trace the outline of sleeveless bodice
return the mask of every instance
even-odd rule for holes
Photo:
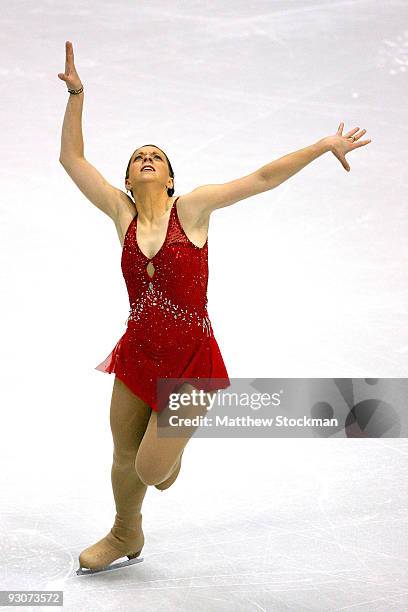
[[[208,262],[208,237],[203,247],[198,247],[191,242],[181,225],[178,215],[176,198],[171,208],[165,240],[158,252],[152,258],[148,258],[141,250],[137,241],[137,214],[130,223],[125,236],[121,260],[121,266],[129,297],[130,310],[127,323],[137,327],[143,327],[145,335],[150,331],[164,340],[166,335],[172,334],[172,330],[191,336],[204,335],[209,336],[213,333],[207,310]],[[154,265],[153,277],[148,273],[149,261]]]
[[[109,373],[113,372],[139,397],[151,406],[152,410],[159,411],[167,404],[169,390],[177,388],[173,380],[189,380],[194,387],[207,391],[225,388],[230,385],[229,377],[212,328],[207,310],[208,261],[208,237],[202,249],[191,242],[185,233],[178,218],[176,197],[170,212],[165,241],[153,258],[148,258],[140,249],[137,240],[137,214],[126,231],[121,258],[121,266],[129,297],[130,310],[126,330],[108,356],[95,369]],[[170,387],[165,387],[158,396],[157,382],[168,378]]]

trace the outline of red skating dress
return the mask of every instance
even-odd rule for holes
[[[193,244],[186,235],[179,220],[177,210],[177,197],[172,206],[164,243],[154,257],[150,259],[142,253],[137,242],[137,213],[130,223],[125,236],[121,259],[121,266],[129,297],[130,309],[126,331],[107,358],[94,369],[108,373],[114,372],[133,392],[158,413],[165,407],[162,393],[157,394],[157,378],[168,379],[191,378],[191,384],[196,388],[208,391],[227,388],[231,383],[211,325],[207,310],[208,261],[208,238],[202,248]],[[152,278],[146,268],[151,260],[155,268]],[[171,382],[169,392],[177,389]]]

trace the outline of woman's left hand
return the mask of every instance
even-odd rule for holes
[[[336,134],[332,136],[329,136],[324,139],[328,144],[330,149],[335,156],[339,160],[346,171],[350,171],[350,167],[345,157],[346,154],[355,149],[366,145],[372,141],[370,139],[357,142],[366,131],[365,129],[359,131],[359,127],[352,129],[346,135],[341,134],[345,123],[341,122]]]

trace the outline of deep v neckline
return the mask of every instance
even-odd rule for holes
[[[164,240],[158,251],[156,252],[154,256],[150,258],[141,250],[137,236],[138,218],[138,214],[136,214],[135,223],[135,240],[137,248],[141,255],[148,261],[153,261],[160,253],[164,247],[167,242],[171,221],[174,209],[179,196],[173,201],[170,211],[169,219],[168,220],[166,232]]]

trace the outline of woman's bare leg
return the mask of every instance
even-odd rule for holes
[[[140,551],[144,544],[144,536],[141,524],[142,520],[141,508],[147,488],[146,484],[140,480],[135,468],[136,455],[150,418],[151,408],[133,393],[120,379],[115,376],[110,407],[110,422],[114,447],[111,480],[116,509],[115,523],[107,536],[82,552],[79,558],[81,567],[97,569],[104,567],[120,557]]]
[[[184,449],[197,427],[190,427],[183,432],[183,436],[179,437],[159,437],[157,434],[157,423],[158,413],[152,410],[146,430],[138,449],[135,464],[139,478],[147,485],[155,485],[171,479],[173,473],[179,466],[179,462]],[[190,405],[192,406],[183,406],[183,416],[189,416],[193,417],[197,415],[204,416],[207,412],[208,401],[199,406]],[[190,393],[193,388],[191,384],[184,382],[178,392]],[[207,394],[210,398],[215,392]]]

